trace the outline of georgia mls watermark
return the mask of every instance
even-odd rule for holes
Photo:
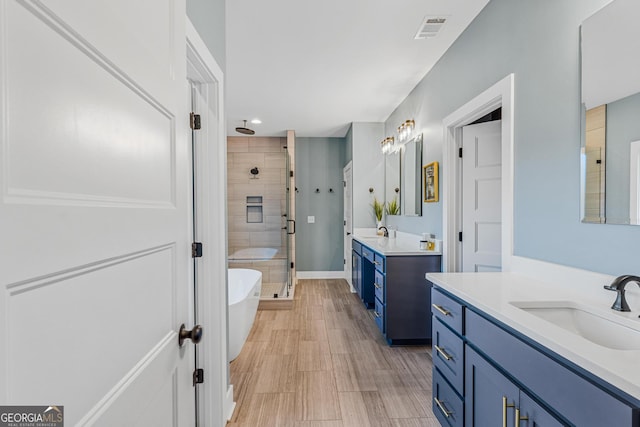
[[[64,406],[0,406],[0,427],[64,427]]]

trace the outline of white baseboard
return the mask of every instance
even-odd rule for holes
[[[339,271],[296,271],[296,279],[345,279],[345,274],[343,269]]]
[[[225,412],[226,416],[226,420],[229,421],[232,417],[236,406],[236,402],[233,401],[233,384],[228,387],[227,393],[224,404]]]

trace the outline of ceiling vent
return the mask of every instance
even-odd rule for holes
[[[435,37],[441,30],[447,21],[447,17],[443,16],[426,16],[423,20],[421,25],[414,38],[414,39],[419,40]]]

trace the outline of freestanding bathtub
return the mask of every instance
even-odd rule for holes
[[[260,296],[262,280],[262,274],[260,271],[248,269],[228,269],[228,290],[229,344],[228,353],[229,361],[234,360],[239,354],[248,336],[256,316]]]

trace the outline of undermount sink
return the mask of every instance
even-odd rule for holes
[[[640,350],[640,330],[629,327],[592,312],[587,308],[569,301],[538,301],[534,302],[511,302],[510,304],[537,317],[582,337],[598,345],[612,349],[621,350]]]

